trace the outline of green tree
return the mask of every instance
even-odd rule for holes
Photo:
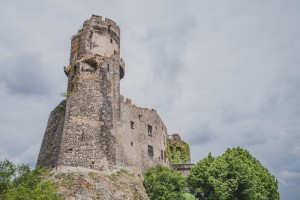
[[[151,167],[143,174],[144,178],[144,185],[149,196],[151,200],[182,200],[187,199],[183,196],[190,196],[185,194],[184,195],[186,186],[185,178],[179,172],[159,165],[155,168]]]
[[[3,160],[5,161],[0,161],[0,199],[7,200],[62,200],[63,198],[62,196],[57,194],[57,187],[52,182],[43,180],[43,176],[45,175],[47,171],[41,168],[38,168],[31,170],[28,165],[24,165],[16,166],[8,160]]]
[[[267,169],[262,166],[261,163],[246,150],[240,147],[229,149],[222,155],[215,158],[210,154],[205,158],[197,163],[192,169],[187,179],[187,183],[191,193],[201,200],[275,200],[279,200],[278,183],[274,176],[269,173]]]

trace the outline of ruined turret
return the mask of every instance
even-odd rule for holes
[[[125,168],[139,173],[151,166],[162,165],[169,166],[169,161],[166,155],[166,151],[168,135],[166,127],[154,109],[141,108],[134,105],[130,99],[125,100],[120,94],[120,80],[125,76],[125,64],[120,55],[120,27],[110,19],[105,19],[100,16],[93,15],[90,19],[85,21],[82,28],[72,37],[70,59],[69,64],[63,69],[68,78],[67,97],[51,112],[39,154],[37,165],[59,168],[68,167],[68,169],[81,167],[94,170],[111,171],[120,168]]]
[[[43,144],[42,146],[37,165],[49,165],[58,166],[62,165],[71,166],[78,166],[97,169],[107,169],[116,165],[116,121],[120,119],[120,79],[124,78],[125,65],[119,54],[120,50],[120,30],[116,23],[108,19],[103,20],[101,16],[93,15],[90,19],[85,21],[82,28],[72,39],[71,46],[70,63],[65,70],[68,77],[68,87],[67,92],[69,95],[65,104],[63,130],[57,132],[61,135],[60,144],[55,151],[58,155],[53,155],[53,152],[48,149],[43,149]],[[49,163],[49,157],[56,157]],[[53,124],[48,124],[49,129]]]

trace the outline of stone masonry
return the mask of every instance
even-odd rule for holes
[[[161,165],[170,166],[169,160],[166,155],[168,134],[167,129],[163,122],[155,110],[138,107],[132,104],[130,99],[125,99],[120,94],[120,80],[125,76],[125,64],[120,55],[120,30],[117,24],[108,18],[104,19],[100,16],[93,15],[90,19],[85,21],[81,30],[72,37],[71,45],[70,64],[63,69],[68,78],[67,98],[52,111],[50,115],[38,158],[37,165],[51,167],[80,167],[110,172],[117,169],[124,168],[134,172],[139,173],[151,166]]]

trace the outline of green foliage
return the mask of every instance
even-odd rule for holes
[[[237,148],[228,149],[223,155],[215,158],[210,154],[205,158],[198,162],[192,169],[187,179],[188,186],[192,194],[194,194],[199,200],[242,200],[279,200],[278,183],[274,176],[269,173],[267,169],[263,167],[259,161],[255,158],[245,149],[239,147]]]
[[[45,174],[47,170],[40,168],[38,168],[31,170],[28,165],[24,165],[16,166],[8,160],[3,160],[5,161],[0,161],[0,199],[7,200],[42,200],[40,199],[47,200],[61,200],[64,198],[56,193],[57,188],[52,182],[48,181],[43,181],[42,178]]]
[[[71,92],[69,91],[65,91],[67,92],[62,92],[61,95],[63,97],[70,97],[71,96]]]
[[[143,174],[144,178],[144,185],[149,196],[151,200],[181,200],[188,199],[183,196],[185,192],[186,184],[184,177],[177,171],[159,165],[155,168],[151,167]]]
[[[192,194],[185,192],[187,193],[183,193],[182,195],[184,200],[196,200],[196,199]]]
[[[189,144],[188,144],[183,141],[178,141],[170,140],[169,138],[167,148],[167,156],[171,163],[185,163],[190,161],[190,149]]]

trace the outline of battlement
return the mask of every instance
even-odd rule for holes
[[[92,55],[100,55],[108,58],[114,55],[120,56],[120,29],[118,25],[113,21],[107,18],[104,19],[100,16],[92,15],[92,17],[84,22],[82,28],[72,38],[71,44],[71,48],[70,63],[76,62],[77,59],[83,56]]]
[[[104,18],[101,16],[95,15],[93,14],[91,18],[87,20],[83,23],[83,28],[85,28],[91,25],[101,25],[106,27],[115,32],[120,36],[120,29],[118,25],[112,20],[108,18]]]
[[[151,109],[143,107],[140,107],[134,104],[132,104],[132,99],[128,98],[126,98],[122,95],[120,95],[120,102],[124,104],[125,105],[129,106],[133,109],[137,109],[143,111],[148,111],[157,113],[155,109],[151,108]]]

